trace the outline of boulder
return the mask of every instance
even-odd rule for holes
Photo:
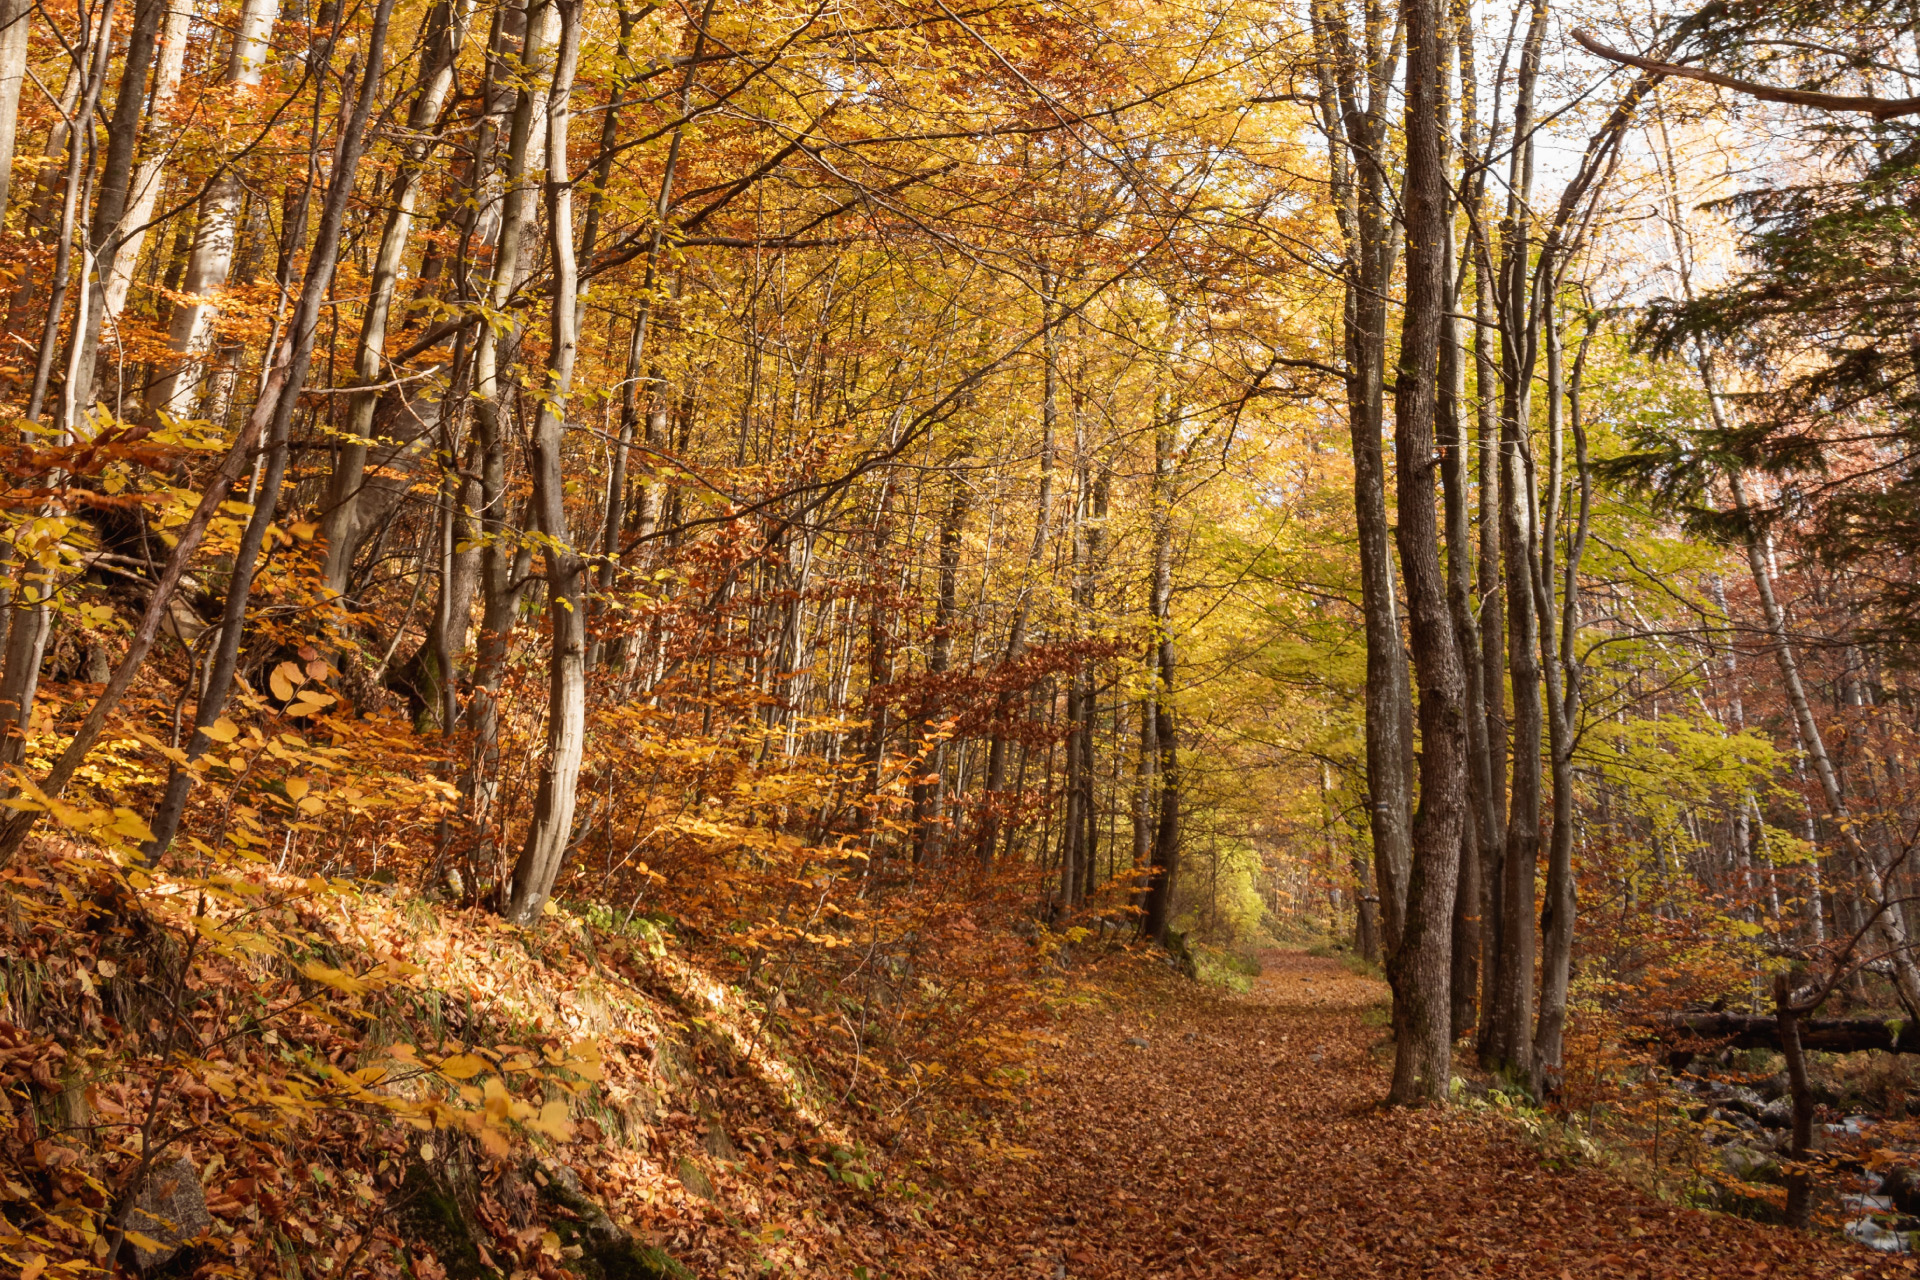
[[[1722,1166],[1729,1175],[1742,1182],[1777,1182],[1781,1175],[1780,1163],[1772,1156],[1753,1148],[1737,1144],[1731,1144],[1721,1149],[1719,1156]]]
[[[1893,1208],[1904,1214],[1920,1217],[1920,1168],[1909,1166],[1898,1166],[1885,1173],[1879,1188],[1879,1194],[1890,1199]]]
[[[1793,1119],[1793,1106],[1790,1098],[1781,1097],[1769,1102],[1762,1110],[1758,1118],[1760,1123],[1769,1128],[1779,1129],[1792,1127]]]
[[[611,1220],[604,1207],[587,1194],[575,1171],[563,1164],[548,1164],[531,1163],[528,1169],[544,1200],[561,1210],[570,1220],[554,1223],[565,1249],[579,1248],[579,1256],[566,1265],[569,1271],[588,1280],[695,1280],[691,1271],[657,1247],[638,1240]],[[683,1169],[691,1164],[683,1159]]]
[[[127,1219],[128,1243],[135,1267],[145,1273],[170,1261],[182,1247],[207,1231],[213,1225],[198,1174],[192,1162],[183,1156],[157,1163],[150,1169]]]

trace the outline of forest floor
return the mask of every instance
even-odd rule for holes
[[[1016,1139],[1034,1154],[984,1172],[972,1188],[973,1215],[948,1241],[981,1264],[978,1274],[1096,1280],[1112,1277],[1278,1277],[1465,1276],[1566,1277],[1909,1276],[1920,1262],[1875,1254],[1833,1235],[1810,1235],[1663,1203],[1594,1168],[1551,1171],[1506,1120],[1465,1109],[1430,1113],[1381,1110],[1390,1061],[1383,1045],[1385,984],[1356,975],[1334,960],[1275,950],[1249,993],[1210,995],[1171,981],[1149,996],[1114,999],[1071,1020],[1047,1055],[1047,1087]]]

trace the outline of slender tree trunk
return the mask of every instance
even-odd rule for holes
[[[545,542],[551,643],[546,748],[531,826],[514,871],[503,915],[523,926],[536,920],[552,892],[568,847],[585,739],[585,563],[571,545],[565,508],[564,439],[566,406],[571,391],[577,344],[578,290],[567,147],[572,83],[578,58],[580,0],[553,0],[562,24],[546,113],[547,205],[554,279],[548,379],[534,430],[532,466],[535,508]]]
[[[1172,703],[1177,664],[1171,617],[1173,533],[1172,514],[1177,468],[1178,416],[1169,397],[1166,413],[1159,415],[1155,435],[1155,460],[1151,499],[1152,556],[1149,585],[1149,604],[1153,638],[1149,663],[1153,678],[1153,748],[1157,815],[1153,821],[1149,869],[1145,891],[1143,933],[1162,946],[1168,943],[1177,882],[1180,830],[1180,782],[1175,715]]]
[[[129,203],[122,221],[122,234],[112,262],[103,314],[108,324],[117,325],[121,318],[158,199],[172,140],[163,122],[176,95],[183,71],[189,30],[193,14],[193,0],[169,0],[159,36],[158,57],[147,115],[146,154],[137,166],[129,189]]]
[[[86,290],[84,319],[72,339],[75,348],[63,397],[62,423],[71,431],[77,427],[92,403],[98,353],[108,302],[108,287],[117,256],[134,175],[134,157],[146,115],[148,74],[170,0],[137,0],[116,103],[107,128],[105,148],[83,260],[82,283]]]
[[[148,405],[177,417],[191,417],[205,376],[201,365],[212,345],[213,326],[219,312],[219,293],[225,286],[234,261],[238,214],[244,194],[239,174],[228,167],[210,183],[201,201],[194,239],[182,280],[182,289],[191,299],[175,307],[170,320],[169,346],[174,358],[149,388]],[[224,80],[232,92],[258,87],[271,49],[271,36],[279,11],[279,0],[243,0]]]
[[[1543,649],[1543,662],[1547,665],[1549,745],[1553,785],[1553,826],[1550,838],[1542,933],[1541,997],[1534,1046],[1535,1090],[1559,1088],[1572,961],[1577,889],[1572,863],[1575,789],[1573,758],[1581,696],[1581,662],[1577,644],[1581,621],[1579,575],[1591,519],[1591,477],[1580,395],[1585,360],[1595,327],[1591,318],[1575,359],[1571,381],[1563,379],[1561,341],[1549,312],[1549,430],[1553,459],[1548,488],[1553,497],[1543,539],[1543,552],[1551,550],[1563,483],[1562,404],[1570,420],[1574,440],[1578,509],[1567,540],[1567,555],[1562,577],[1557,643]],[[1540,576],[1543,618],[1552,616],[1552,556],[1543,553]],[[1551,628],[1543,629],[1542,644],[1547,647]]]
[[[328,594],[338,597],[347,591],[353,559],[364,532],[359,526],[359,496],[365,481],[375,415],[385,368],[385,341],[392,307],[410,239],[422,178],[435,141],[430,132],[437,122],[453,82],[453,70],[475,0],[441,0],[426,18],[420,57],[419,88],[410,112],[400,166],[387,197],[388,214],[375,255],[355,358],[354,377],[365,388],[352,394],[346,433],[339,446],[330,484],[328,511],[322,525],[326,548],[323,574]]]
[[[0,5],[0,222],[4,221],[10,198],[12,169],[17,141],[20,97],[28,62],[29,41],[35,5],[32,0],[4,0]]]
[[[1368,22],[1361,52],[1354,49],[1338,7],[1323,2],[1313,7],[1322,73],[1322,112],[1329,137],[1333,198],[1346,243],[1344,322],[1349,426],[1354,456],[1355,515],[1361,573],[1362,611],[1367,645],[1366,726],[1368,801],[1384,947],[1389,955],[1399,946],[1408,881],[1412,814],[1411,693],[1395,588],[1390,527],[1386,511],[1386,466],[1382,448],[1388,297],[1398,251],[1395,224],[1387,208],[1387,176],[1382,166],[1389,93],[1397,58],[1383,47],[1377,22]]]
[[[238,663],[251,588],[285,476],[292,420],[309,371],[321,319],[337,266],[346,216],[371,114],[380,87],[388,23],[394,0],[380,0],[364,50],[365,66],[350,117],[343,122],[298,304],[286,335],[285,383],[264,393],[250,420],[270,401],[273,405],[259,490],[232,567],[216,649],[196,708],[194,731],[186,750],[188,765],[175,765],[150,827],[155,837],[142,847],[150,859],[163,855],[177,832],[195,771],[191,766],[213,742],[207,731],[222,715]],[[330,47],[318,56],[331,59]]]
[[[1027,641],[1027,628],[1036,578],[1044,558],[1052,519],[1053,460],[1057,433],[1059,333],[1054,321],[1057,300],[1052,293],[1058,279],[1043,269],[1040,280],[1043,332],[1042,442],[1039,457],[1039,494],[1033,537],[1025,563],[1005,653],[1005,662],[1010,666],[1025,653]],[[1010,690],[1000,696],[995,728],[989,748],[980,848],[982,860],[991,860],[999,835],[1006,777],[1007,739],[1004,728],[1015,703]]]

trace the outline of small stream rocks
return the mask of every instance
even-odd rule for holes
[[[1722,1172],[1738,1182],[1778,1185],[1784,1177],[1783,1160],[1790,1148],[1793,1107],[1785,1074],[1744,1085],[1694,1077],[1681,1080],[1682,1086],[1702,1101],[1688,1111],[1692,1121],[1709,1124],[1706,1141],[1715,1148]],[[1920,1251],[1920,1167],[1898,1167],[1879,1175],[1859,1167],[1864,1193],[1841,1196],[1841,1208],[1851,1216],[1845,1230],[1849,1238],[1877,1251],[1902,1254]],[[1846,1115],[1837,1123],[1815,1123],[1811,1147],[1817,1152],[1865,1135],[1879,1124],[1876,1116]],[[1830,1108],[1838,1100],[1830,1091],[1816,1090],[1816,1104]]]

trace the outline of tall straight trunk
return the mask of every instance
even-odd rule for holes
[[[99,346],[108,305],[108,291],[134,177],[134,160],[148,102],[148,75],[169,0],[137,0],[114,110],[109,120],[81,274],[86,291],[84,321],[76,327],[66,389],[63,394],[61,422],[72,431],[91,406]]]
[[[359,495],[365,483],[375,412],[382,393],[377,387],[385,373],[385,341],[394,297],[402,273],[425,168],[436,141],[431,132],[440,115],[453,81],[453,70],[475,0],[440,0],[425,20],[420,58],[419,89],[410,111],[400,165],[387,196],[388,214],[375,255],[355,356],[354,375],[363,388],[351,397],[348,425],[334,463],[323,531],[326,547],[324,578],[328,594],[336,597],[346,593],[355,552],[364,532],[359,526]]]
[[[1451,932],[1467,803],[1466,675],[1461,663],[1440,555],[1433,460],[1439,358],[1450,305],[1447,286],[1450,204],[1443,144],[1448,119],[1443,0],[1402,0],[1407,47],[1405,141],[1406,286],[1395,397],[1397,540],[1406,587],[1412,658],[1419,685],[1419,804],[1413,820],[1411,864],[1402,934],[1386,967],[1393,988],[1396,1053],[1390,1102],[1445,1102],[1451,1081]]]
[[[473,728],[473,761],[466,785],[474,819],[486,821],[497,736],[497,699],[511,636],[531,559],[508,511],[508,456],[510,434],[505,402],[509,393],[501,376],[502,347],[510,339],[490,325],[481,325],[476,346],[473,407],[480,455],[483,615],[467,716]],[[517,11],[525,32],[519,64],[530,82],[515,97],[500,178],[503,188],[496,246],[484,301],[494,311],[502,311],[523,278],[522,250],[532,212],[527,179],[538,111],[544,113],[546,62],[550,55],[545,4]],[[491,76],[507,77],[509,13],[504,13],[494,41]],[[494,179],[481,174],[475,187],[483,192]]]
[[[122,223],[122,232],[108,278],[103,315],[108,324],[117,325],[122,315],[158,199],[172,140],[163,123],[177,92],[183,71],[188,34],[193,15],[193,0],[169,0],[159,36],[159,45],[147,115],[145,154],[136,167],[129,189],[129,202]]]
[[[1507,672],[1512,691],[1511,736],[1512,769],[1503,853],[1500,940],[1484,1055],[1488,1066],[1531,1080],[1536,943],[1535,888],[1540,842],[1542,715],[1538,625],[1533,579],[1536,544],[1533,523],[1530,408],[1538,319],[1528,286],[1531,278],[1530,204],[1533,184],[1533,99],[1547,23],[1545,0],[1535,0],[1520,63],[1508,181],[1509,200],[1502,224],[1495,307],[1501,334],[1500,512],[1507,626]]]
[[[72,258],[85,180],[83,165],[90,158],[85,141],[91,136],[93,120],[107,76],[113,45],[113,21],[117,6],[116,0],[106,0],[86,54],[85,85],[70,133],[53,271],[25,416],[31,421],[41,421],[58,349],[60,325],[74,272]],[[89,295],[84,282],[90,268],[83,254],[79,295],[80,309],[70,329],[69,355],[76,353],[86,324],[85,307]],[[62,424],[70,422],[63,403]],[[71,386],[71,358],[67,385]]]
[[[927,672],[936,678],[950,670],[954,642],[952,632],[957,614],[958,573],[964,526],[971,504],[971,490],[963,476],[955,475],[950,480],[950,494],[939,525],[936,599]],[[938,844],[944,779],[945,742],[935,747],[931,757],[922,765],[923,780],[914,784],[913,799],[918,855],[923,860],[931,857]],[[923,751],[931,728],[927,714],[921,714],[916,735]],[[964,458],[964,454],[956,454],[952,463],[957,466]]]
[[[1152,542],[1149,587],[1149,609],[1153,632],[1149,662],[1153,694],[1153,751],[1157,813],[1153,816],[1143,920],[1143,934],[1164,946],[1168,942],[1178,870],[1180,786],[1175,715],[1172,702],[1177,661],[1171,625],[1172,521],[1178,439],[1177,400],[1166,397],[1167,411],[1159,415],[1155,432],[1155,457],[1150,503]]]
[[[1495,411],[1496,373],[1489,349],[1493,327],[1492,288],[1487,254],[1476,253],[1474,367],[1475,371],[1479,533],[1477,630],[1480,642],[1480,719],[1485,741],[1484,771],[1485,787],[1475,825],[1480,844],[1480,861],[1483,880],[1481,986],[1477,1047],[1482,1057],[1489,1057],[1492,1009],[1497,1002],[1498,961],[1503,945],[1508,726],[1505,701],[1505,639],[1500,506],[1501,474],[1498,418]]]
[[[1585,360],[1597,321],[1590,317],[1569,381],[1563,374],[1563,353],[1556,325],[1549,310],[1547,321],[1549,366],[1550,510],[1544,529],[1540,577],[1542,618],[1553,617],[1554,541],[1564,483],[1563,417],[1571,422],[1579,505],[1567,537],[1567,554],[1561,577],[1557,643],[1553,627],[1542,627],[1543,662],[1547,667],[1549,746],[1553,786],[1553,816],[1542,927],[1541,995],[1534,1044],[1535,1090],[1559,1088],[1576,912],[1576,884],[1572,865],[1575,787],[1573,754],[1578,728],[1582,669],[1576,641],[1581,624],[1579,573],[1591,523],[1591,475],[1580,397]]]
[[[12,169],[17,141],[20,96],[27,68],[30,33],[35,5],[32,0],[0,0],[0,221],[4,220],[10,199]]]
[[[1461,293],[1459,273],[1451,272],[1443,290],[1447,313],[1440,322],[1439,397],[1435,412],[1444,502],[1448,604],[1464,675],[1464,714],[1467,746],[1466,815],[1463,822],[1459,877],[1454,909],[1450,987],[1452,1037],[1457,1040],[1477,1022],[1481,956],[1483,947],[1481,910],[1483,897],[1480,824],[1485,815],[1489,784],[1482,662],[1478,627],[1473,608],[1473,539],[1468,501],[1468,442],[1465,429],[1465,352],[1456,318]],[[1449,217],[1444,248],[1450,269],[1458,260],[1453,250],[1452,221]]]
[[[225,287],[234,262],[238,215],[244,193],[240,175],[228,167],[210,182],[200,204],[194,238],[180,286],[189,299],[174,308],[169,325],[170,362],[148,389],[148,405],[177,417],[192,417],[205,378],[202,364],[212,345],[214,323],[219,313],[219,292]],[[280,0],[243,0],[223,81],[230,90],[257,87],[271,51],[271,34],[279,13]]]
[[[1078,729],[1081,753],[1081,812],[1086,831],[1080,843],[1083,851],[1082,876],[1076,900],[1085,900],[1097,887],[1098,814],[1095,799],[1095,755],[1093,722],[1098,710],[1092,675],[1090,671],[1083,678],[1082,708],[1085,719]],[[1093,483],[1091,516],[1087,530],[1087,566],[1081,607],[1090,615],[1095,605],[1100,571],[1104,561],[1111,488],[1111,468],[1103,464]]]
[[[1039,457],[1039,493],[1033,536],[1024,565],[1005,652],[1005,662],[1010,665],[1025,653],[1027,642],[1027,630],[1035,581],[1044,558],[1052,519],[1053,461],[1057,432],[1059,333],[1053,319],[1057,301],[1052,291],[1057,279],[1043,269],[1040,278],[1043,354],[1042,439]],[[980,848],[982,860],[991,860],[999,834],[1007,760],[1007,739],[1004,726],[1012,713],[1015,697],[1010,690],[999,697],[995,728],[989,747]]]
[[[1459,876],[1455,900],[1450,984],[1452,1036],[1456,1041],[1477,1024],[1481,962],[1484,950],[1484,834],[1490,777],[1480,630],[1474,608],[1474,544],[1469,498],[1471,448],[1467,430],[1466,352],[1459,315],[1471,256],[1461,253],[1452,211],[1445,219],[1445,310],[1440,329],[1439,377],[1435,427],[1440,448],[1446,540],[1448,602],[1465,677],[1465,715],[1467,742],[1467,814],[1463,826]],[[1449,21],[1448,61],[1458,64],[1463,129],[1461,155],[1469,166],[1476,157],[1477,113],[1472,53],[1473,37],[1471,8],[1460,0],[1453,0]],[[1471,191],[1477,176],[1466,183]]]
[[[546,745],[532,821],[513,874],[503,913],[508,920],[523,925],[535,921],[552,893],[568,846],[585,741],[585,562],[571,546],[566,512],[563,455],[566,409],[572,384],[578,336],[578,285],[567,147],[572,83],[578,59],[580,0],[552,0],[562,23],[546,112],[547,208],[554,281],[547,382],[533,433],[532,473],[535,508],[545,547],[551,639]]]
[[[1319,2],[1313,6],[1320,70],[1322,113],[1329,138],[1332,195],[1346,247],[1344,319],[1348,414],[1354,459],[1355,514],[1361,573],[1362,611],[1367,646],[1366,743],[1369,812],[1384,945],[1389,954],[1397,947],[1402,926],[1411,853],[1412,774],[1410,682],[1401,634],[1386,497],[1386,466],[1382,447],[1388,297],[1398,251],[1396,225],[1389,210],[1382,150],[1387,142],[1387,107],[1397,54],[1388,52],[1376,15],[1371,12],[1357,52],[1337,6]]]
[[[196,708],[194,732],[186,749],[189,762],[198,758],[212,742],[206,732],[221,716],[237,666],[251,588],[285,476],[292,421],[311,366],[316,338],[337,266],[345,221],[372,111],[381,83],[387,30],[394,0],[380,0],[363,52],[364,68],[349,119],[342,122],[300,295],[285,341],[287,373],[284,382],[270,392],[273,404],[260,485],[232,567],[216,649]],[[155,838],[142,846],[151,858],[163,854],[176,833],[195,771],[176,764],[150,826]],[[318,56],[330,60],[330,46]]]

